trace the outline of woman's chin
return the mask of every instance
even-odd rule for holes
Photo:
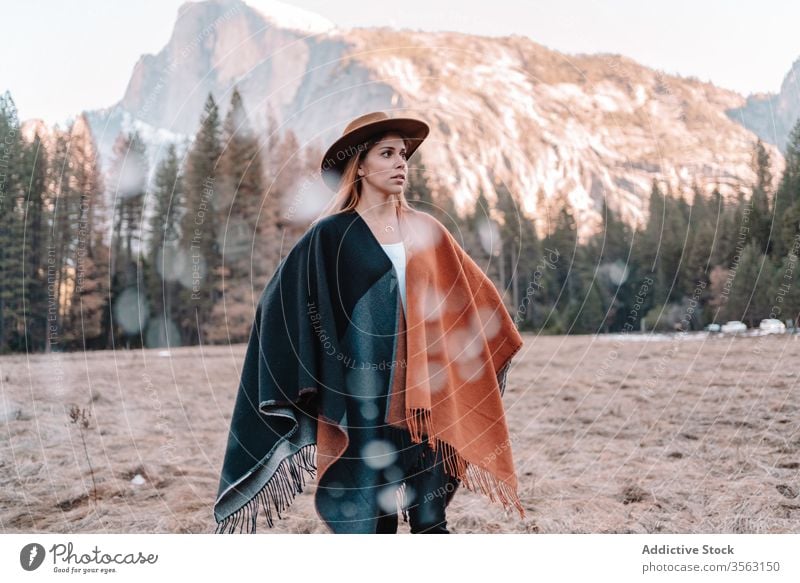
[[[388,194],[398,195],[403,192],[404,188],[404,184],[395,183],[387,186],[385,192]]]

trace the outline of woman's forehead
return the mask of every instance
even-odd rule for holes
[[[386,135],[375,143],[375,146],[384,146],[405,147],[405,142],[403,137],[400,134],[392,133]]]

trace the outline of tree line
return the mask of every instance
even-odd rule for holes
[[[279,232],[296,238],[300,229],[279,216],[284,199],[292,195],[293,181],[312,167],[321,153],[311,152],[303,159],[294,133],[278,131],[274,116],[268,111],[268,124],[272,129],[263,145],[253,130],[239,91],[234,89],[224,120],[212,95],[207,98],[198,131],[189,144],[173,143],[165,147],[152,173],[144,141],[136,130],[123,132],[116,138],[107,171],[102,172],[97,148],[85,115],[80,115],[65,128],[23,137],[14,102],[8,91],[0,99],[0,352],[18,352],[195,345],[201,343],[241,342],[246,339],[252,323],[253,305],[280,259]]]
[[[471,215],[464,221],[457,220],[451,197],[434,195],[426,186],[414,182],[422,166],[411,172],[413,197],[432,210],[485,269],[505,296],[507,306],[520,329],[552,334],[701,330],[711,323],[739,320],[754,328],[765,318],[776,318],[797,328],[800,311],[800,271],[797,267],[797,256],[800,251],[800,120],[788,138],[783,174],[778,181],[772,179],[770,154],[759,139],[752,146],[753,184],[739,186],[734,196],[724,199],[718,186],[707,194],[695,182],[687,192],[675,191],[670,185],[653,178],[645,220],[631,227],[603,199],[601,228],[583,244],[579,240],[574,210],[565,193],[548,201],[540,190],[535,213],[540,229],[523,213],[506,186],[498,182],[493,186],[498,198],[491,206],[482,191]]]
[[[151,173],[147,148],[137,131],[122,132],[116,139],[106,173],[101,173],[99,156],[87,119],[81,114],[63,130],[23,137],[11,94],[0,96],[0,352],[20,352],[197,345],[247,341],[255,303],[282,257],[307,228],[290,220],[285,210],[297,202],[298,177],[314,175],[321,152],[302,150],[292,131],[280,132],[271,114],[265,139],[255,133],[238,90],[234,90],[224,120],[212,95],[208,96],[196,136],[188,143],[166,145]],[[688,192],[679,192],[653,179],[645,221],[631,228],[604,202],[601,229],[580,245],[574,211],[564,194],[549,201],[538,192],[535,223],[527,217],[505,185],[497,182],[492,204],[482,190],[473,211],[463,218],[456,212],[452,194],[436,182],[436,172],[412,160],[407,194],[413,205],[440,218],[496,284],[520,329],[559,334],[652,330],[700,329],[709,323],[741,318],[751,326],[768,317],[795,321],[800,310],[800,285],[796,263],[800,240],[800,123],[790,135],[783,174],[774,190],[768,152],[759,140],[753,146],[754,182],[726,201],[717,187],[708,195],[696,185]]]
[[[539,212],[547,225],[541,238],[518,210],[506,188],[497,184],[496,216],[490,220],[498,232],[494,270],[520,328],[556,334],[618,332],[649,330],[680,331],[699,330],[712,323],[740,320],[755,328],[764,318],[776,318],[796,328],[800,311],[800,276],[796,260],[800,250],[800,121],[787,142],[784,172],[778,181],[772,180],[770,155],[759,139],[752,145],[753,184],[740,186],[734,196],[724,199],[717,186],[709,196],[696,183],[684,193],[653,179],[645,221],[630,227],[603,201],[601,228],[584,244],[580,244],[571,203],[562,195],[550,206],[539,196]],[[475,214],[484,217],[487,204],[479,199]]]

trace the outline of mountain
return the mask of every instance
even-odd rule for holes
[[[752,131],[765,141],[777,145],[784,153],[789,134],[800,116],[800,59],[796,59],[783,81],[779,93],[761,93],[749,96],[744,105],[729,112],[732,118]]]
[[[482,187],[492,201],[495,182],[504,182],[527,214],[543,226],[541,203],[565,194],[576,210],[582,240],[597,227],[603,196],[630,224],[643,219],[653,178],[687,189],[695,182],[707,193],[718,184],[724,197],[733,197],[738,187],[746,187],[754,180],[751,161],[755,132],[734,115],[750,103],[744,96],[696,79],[664,74],[616,54],[562,54],[519,35],[498,38],[447,32],[428,32],[374,28],[338,29],[319,16],[272,1],[212,0],[181,5],[170,40],[157,55],[144,55],[136,65],[124,96],[115,106],[87,113],[106,160],[119,130],[137,127],[152,144],[188,139],[196,130],[207,94],[211,91],[224,114],[235,83],[255,125],[267,135],[267,112],[275,116],[279,130],[293,129],[303,147],[322,149],[339,135],[350,118],[378,109],[420,116],[432,125],[432,133],[412,162],[422,160],[430,172],[433,187],[452,194],[460,211],[470,210]],[[784,161],[777,147],[767,143],[777,177]]]

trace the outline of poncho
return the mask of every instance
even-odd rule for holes
[[[460,484],[526,516],[520,499],[502,398],[511,361],[524,343],[494,284],[438,220],[419,210],[398,208],[400,234],[406,250],[406,310],[404,316],[394,266],[362,216],[354,209],[330,215],[315,223],[284,257],[260,297],[246,351],[230,427],[214,511],[218,532],[255,532],[260,510],[270,528],[306,485],[306,475],[318,478],[314,498],[316,512],[333,533],[368,532],[377,512],[375,496],[366,495],[376,478],[364,455],[381,425],[407,431],[414,443],[426,442],[434,453],[441,448],[445,469],[455,486]],[[405,518],[401,489],[398,494]]]

